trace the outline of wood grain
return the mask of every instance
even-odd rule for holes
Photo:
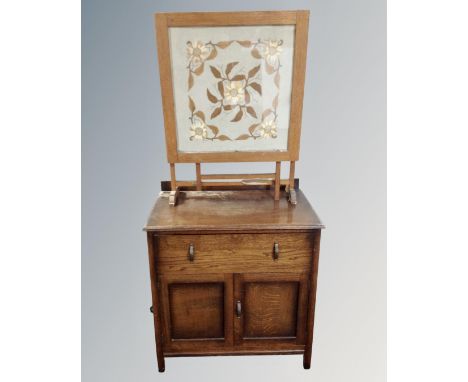
[[[211,232],[228,231],[232,232],[239,231],[283,230],[292,231],[300,229],[308,230],[325,227],[301,191],[297,190],[297,203],[294,207],[287,201],[286,192],[281,190],[280,199],[277,203],[273,200],[271,190],[250,190],[248,191],[223,191],[199,194],[181,191],[178,198],[178,204],[176,208],[171,208],[166,198],[160,197],[158,198],[145,227],[145,231],[166,232]]]
[[[196,163],[196,189],[200,191],[201,189],[202,191],[202,180],[201,169],[201,165],[200,163]]]
[[[299,345],[291,342],[283,341],[285,342],[264,341],[260,344],[256,343],[251,343],[237,344],[233,346],[227,346],[221,342],[207,341],[194,341],[188,342],[176,341],[171,344],[170,349],[164,351],[164,357],[187,356],[203,356],[236,355],[259,355],[263,354],[267,355],[272,354],[304,354],[304,345]]]
[[[244,293],[243,297],[244,305],[244,318],[243,333],[244,339],[257,338],[295,338],[297,329],[296,327],[299,287],[298,282],[277,282],[273,281],[265,282],[254,282],[244,283]]]
[[[244,234],[192,235],[161,235],[156,238],[157,249],[159,254],[157,268],[160,273],[178,273],[183,272],[189,274],[227,272],[232,273],[253,272],[260,269],[266,272],[301,272],[305,269],[309,269],[311,265],[312,239],[311,234],[305,233],[253,234]],[[273,247],[275,242],[279,243],[280,251],[278,260],[273,260]],[[193,244],[195,251],[194,261],[189,261],[188,250],[190,244]]]
[[[274,179],[275,177],[275,173],[251,173],[247,174],[243,173],[245,174],[202,174],[201,177],[203,180],[218,179]]]
[[[265,347],[257,349],[246,348],[238,347],[232,347],[230,350],[224,349],[222,351],[199,348],[191,351],[185,351],[181,350],[176,352],[166,352],[164,357],[192,357],[215,356],[234,356],[277,355],[294,355],[303,354],[304,350],[303,351],[304,346],[297,346],[295,349],[288,349],[283,346],[279,350],[267,349]]]
[[[307,11],[258,11],[254,12],[250,11],[248,12],[202,12],[180,13],[167,13],[163,14],[167,19],[168,26],[173,27],[204,26],[225,26],[248,25],[290,25],[296,23],[297,12],[309,12]]]
[[[302,11],[297,13],[297,20],[295,34],[295,42],[292,87],[291,95],[290,120],[288,138],[288,150],[290,154],[289,161],[296,161],[299,159],[300,141],[300,137],[302,121],[302,115],[305,79],[308,38],[309,11]]]
[[[162,97],[162,103],[165,128],[167,159],[169,163],[173,163],[178,162],[177,153],[177,142],[176,129],[173,86],[171,65],[169,55],[162,52],[170,52],[167,18],[164,14],[155,14],[156,39],[157,43],[159,69],[160,77],[160,82]]]
[[[248,273],[238,274],[234,276],[235,299],[241,300],[245,308],[240,319],[235,319],[235,344],[243,346],[268,346],[275,343],[303,345],[305,341],[305,336],[307,313],[307,273],[271,273],[263,272],[261,273]]]
[[[243,184],[242,186],[238,186],[230,188],[223,187],[211,188],[211,190],[226,191],[236,191],[269,190],[272,188],[268,185],[259,185]],[[178,184],[180,191],[196,191],[196,185],[194,181],[186,181],[182,180],[184,181],[179,182],[185,182],[188,184]],[[161,183],[161,191],[170,191],[170,181],[164,180]],[[289,183],[289,179],[282,179],[281,182],[280,191],[287,191],[287,186]],[[294,182],[294,187],[299,190],[299,179],[295,177]]]
[[[171,340],[192,339],[224,339],[224,284],[212,282],[208,283],[202,281],[195,283],[184,283],[182,282],[169,284],[169,303],[171,326]]]
[[[266,162],[287,161],[292,160],[296,157],[287,151],[267,151],[263,152],[259,151],[251,152],[236,152],[195,152],[191,153],[183,152],[177,152],[177,158],[176,162],[181,163],[193,163],[197,162],[204,163],[233,162]]]
[[[232,320],[233,312],[231,308],[233,281],[232,274],[216,274],[195,275],[179,274],[165,274],[159,276],[161,285],[160,293],[162,297],[163,323],[164,340],[163,344],[164,352],[178,350],[189,350],[197,347],[210,345],[216,348],[222,349],[233,344]]]

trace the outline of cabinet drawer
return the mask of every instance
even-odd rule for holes
[[[157,272],[184,272],[188,273],[199,272],[207,273],[248,272],[275,272],[279,271],[294,272],[305,272],[311,269],[313,233],[280,233],[278,234],[221,234],[199,235],[160,235],[155,237],[155,247],[157,251]],[[193,257],[190,261],[189,249],[191,245],[193,249]],[[274,243],[278,244],[277,256],[275,256]]]

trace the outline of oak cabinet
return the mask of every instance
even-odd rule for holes
[[[164,358],[174,356],[273,354],[303,354],[305,368],[310,368],[320,237],[323,225],[300,190],[297,195],[297,205],[293,206],[285,200],[273,201],[268,191],[257,191],[244,191],[240,201],[236,192],[207,197],[202,193],[181,192],[177,208],[170,207],[164,194],[158,199],[145,228],[147,232],[157,355],[159,370],[163,371],[165,367]],[[236,219],[225,219],[232,214]]]

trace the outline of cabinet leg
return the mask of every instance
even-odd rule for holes
[[[304,369],[310,369],[312,352],[313,335],[315,314],[316,293],[317,285],[317,278],[319,261],[320,241],[321,231],[317,231],[314,235],[313,244],[313,257],[310,284],[308,311],[306,330],[307,330],[306,343],[304,355],[303,360],[303,365]]]
[[[155,337],[156,343],[156,351],[158,367],[159,372],[164,372],[165,370],[165,363],[164,354],[162,348],[161,322],[158,318],[159,318],[159,314],[154,314]]]
[[[165,372],[165,363],[163,351],[162,330],[162,324],[160,314],[160,310],[159,295],[157,286],[157,282],[155,258],[155,250],[153,242],[154,238],[152,233],[148,232],[147,235],[148,248],[151,284],[152,296],[152,301],[153,305],[151,306],[150,310],[153,315],[154,328],[155,332],[155,338],[157,359],[158,367],[159,372]]]
[[[165,370],[165,363],[164,356],[159,354],[157,356],[158,365],[158,369],[160,373],[163,373]]]
[[[306,350],[303,357],[303,368],[306,369],[310,369],[311,363],[311,349],[306,348]]]

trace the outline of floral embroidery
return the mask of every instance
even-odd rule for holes
[[[260,69],[260,65],[253,68],[246,74],[238,73],[232,76],[231,73],[239,62],[232,62],[227,64],[224,74],[221,69],[214,66],[209,66],[213,75],[217,80],[217,92],[219,96],[215,95],[207,88],[207,97],[209,101],[213,103],[216,107],[211,114],[210,118],[213,119],[220,115],[222,111],[228,112],[237,111],[231,122],[239,122],[244,116],[249,115],[254,118],[258,118],[255,110],[250,104],[252,96],[252,90],[261,95],[261,85],[256,80],[256,76]]]
[[[266,138],[276,138],[277,136],[277,128],[276,124],[274,120],[271,120],[267,121],[263,121],[258,130],[259,133],[261,137]]]
[[[206,139],[208,134],[206,126],[204,122],[198,118],[194,118],[190,129],[190,140],[196,139],[201,140]]]
[[[186,44],[187,56],[188,61],[187,68],[189,70],[188,87],[189,91],[191,89],[194,83],[194,79],[193,74],[198,76],[202,74],[204,70],[204,65],[205,61],[214,59],[217,55],[217,48],[226,49],[233,41],[225,41],[214,44],[211,42],[205,44],[205,43],[199,41],[195,42],[188,41]]]
[[[277,66],[279,61],[279,57],[282,51],[282,42],[281,40],[277,41],[271,41],[271,40],[266,42],[266,44],[262,47],[263,53],[264,58],[265,58],[267,63],[273,67]]]
[[[236,140],[240,140],[266,138],[277,138],[277,125],[276,123],[277,119],[278,95],[276,95],[272,103],[272,109],[269,108],[264,111],[261,116],[261,122],[251,125],[248,130],[249,134],[243,134],[236,138]]]
[[[228,81],[224,82],[224,104],[233,105],[243,105],[245,102],[245,88],[246,82],[243,80],[239,81]]]
[[[208,65],[211,73],[215,80],[215,89],[206,89],[207,98],[214,106],[210,114],[210,120],[213,120],[223,113],[232,113],[231,122],[238,122],[247,116],[256,120],[248,129],[248,133],[239,135],[235,140],[259,139],[277,138],[277,113],[280,79],[280,56],[283,50],[283,40],[261,40],[257,41],[223,41],[216,43],[209,42],[205,43],[199,41],[193,42],[187,42],[187,55],[188,63],[187,68],[189,72],[188,83],[188,90],[192,89],[194,82],[194,75],[199,76],[204,72],[205,62],[214,59],[218,53],[218,49],[225,49],[235,42],[245,48],[249,48],[252,57],[264,62],[247,70],[238,66],[239,62],[231,62],[225,66]],[[189,106],[191,113],[190,140],[233,140],[225,134],[219,134],[219,127],[211,124],[207,124],[205,115],[201,110],[197,110],[193,100],[189,95]],[[257,76],[262,66],[267,74],[273,76],[273,82],[278,90],[271,107],[264,110],[261,114],[257,112],[251,102],[253,97],[262,96],[262,87],[258,80]]]
[[[189,95],[189,108],[191,112],[190,121],[191,121],[190,134],[190,140],[212,140],[210,141],[219,140],[223,141],[232,140],[227,136],[219,133],[219,129],[217,126],[211,125],[206,124],[206,120],[205,115],[202,111],[196,110],[196,106],[192,98]]]
[[[194,67],[198,67],[202,63],[209,57],[210,53],[210,47],[206,45],[201,42],[197,42],[193,44],[189,41],[187,44],[187,56],[189,60],[189,65],[193,65]]]
[[[279,72],[280,68],[280,55],[283,49],[283,40],[264,40],[266,41],[259,40],[254,46],[254,48],[251,52],[252,56],[256,58],[261,58],[265,60],[265,69],[267,73],[271,75],[274,74],[274,83],[279,90],[280,85],[280,76]]]

